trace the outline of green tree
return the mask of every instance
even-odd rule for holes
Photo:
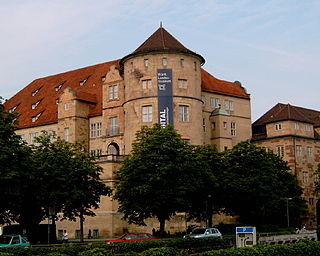
[[[292,175],[286,162],[272,152],[267,152],[264,148],[258,147],[248,142],[241,142],[232,149],[225,152],[223,158],[224,166],[217,175],[220,184],[222,199],[224,202],[225,210],[233,215],[239,215],[241,220],[246,223],[253,224],[284,224],[286,219],[286,198],[293,198],[290,201],[290,210],[294,213],[290,217],[297,217],[305,208],[305,202],[301,197],[302,193],[302,189],[298,184],[296,178]]]
[[[117,182],[115,186],[116,190],[114,198],[118,200],[120,205],[119,210],[129,222],[141,225],[145,225],[145,220],[150,217],[156,217],[160,223],[160,232],[164,232],[165,228],[165,221],[170,219],[179,210],[185,208],[186,197],[188,188],[186,185],[187,171],[185,164],[188,159],[189,146],[174,129],[171,125],[163,128],[158,124],[155,124],[152,128],[143,127],[137,132],[131,155],[126,158],[122,166],[117,174]]]
[[[16,135],[14,130],[16,124],[17,114],[6,112],[2,103],[2,97],[0,97],[0,203],[0,224],[9,223],[15,220],[14,213],[10,210],[14,207],[14,203],[19,195],[20,185],[17,181],[18,175],[29,169],[29,167],[31,152],[30,148],[23,143],[20,136]]]

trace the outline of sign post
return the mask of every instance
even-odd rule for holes
[[[254,227],[236,227],[236,247],[238,248],[247,247],[251,247],[257,244],[256,233],[256,228]]]

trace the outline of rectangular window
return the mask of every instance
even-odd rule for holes
[[[308,132],[312,131],[311,130],[311,125],[305,125],[305,130]]]
[[[180,66],[183,67],[184,67],[184,59],[180,59]]]
[[[299,130],[299,123],[294,123],[294,128],[295,130]]]
[[[277,146],[276,151],[277,155],[281,157],[285,156],[284,155],[284,146]]]
[[[302,156],[302,146],[300,145],[296,145],[296,155],[298,156]]]
[[[227,122],[223,122],[223,125],[224,129],[227,129]]]
[[[231,122],[231,136],[235,137],[236,135],[236,123],[235,122]]]
[[[233,111],[234,109],[234,102],[229,100],[225,100],[225,109],[228,111]]]
[[[279,124],[275,124],[275,130],[281,130],[282,128],[281,123],[277,123]]]
[[[206,132],[206,120],[207,119],[203,118],[203,131]]]
[[[64,139],[65,141],[69,141],[70,131],[70,129],[68,128],[64,128]]]
[[[210,98],[210,104],[212,108],[219,108],[220,106],[220,99],[218,98]]]
[[[118,99],[118,85],[113,85],[109,86],[109,100],[113,100]]]
[[[307,147],[307,155],[308,157],[312,157],[312,147]]]
[[[168,61],[167,58],[162,58],[162,62],[163,66],[167,66],[168,65]]]
[[[142,88],[145,89],[151,89],[152,87],[152,80],[150,79],[145,79],[147,80],[142,80]]]
[[[75,237],[76,239],[80,239],[80,234],[81,234],[80,230],[76,229],[78,230],[75,230]]]
[[[70,104],[68,103],[67,102],[64,106],[64,108],[66,111],[70,110]]]
[[[91,123],[90,126],[90,137],[92,138],[101,137],[102,135],[102,123],[100,122],[96,123]]]
[[[99,233],[99,229],[93,229],[93,233],[92,234],[93,238],[99,239],[98,238],[100,237]]]
[[[102,135],[102,123],[100,122],[98,122],[96,126],[97,130],[96,131],[96,135],[97,137],[101,137]]]
[[[109,124],[108,135],[111,136],[118,135],[119,133],[118,121],[118,117],[112,117],[110,118],[109,119]]]
[[[216,123],[214,121],[211,125],[213,130],[215,130],[216,126]]]
[[[145,122],[152,122],[153,118],[153,109],[151,105],[147,106],[143,106],[142,109],[142,121]]]
[[[35,145],[36,143],[35,139],[36,139],[37,136],[38,138],[38,132],[34,132],[36,133],[30,133],[29,136],[29,143]]]
[[[179,107],[179,120],[182,122],[189,122],[189,106],[181,105]]]
[[[206,98],[203,94],[201,97],[201,99],[203,104],[207,103],[206,102]]]
[[[144,67],[147,68],[148,68],[149,63],[148,59],[144,59]]]
[[[307,171],[303,171],[302,174],[302,180],[304,184],[307,184],[308,182],[308,172]]]
[[[185,79],[178,79],[178,88],[183,89],[187,89],[187,80]]]

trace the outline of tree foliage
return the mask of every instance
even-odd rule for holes
[[[188,188],[185,183],[188,171],[185,167],[188,159],[188,150],[189,146],[171,126],[163,128],[157,124],[150,128],[144,126],[136,135],[136,139],[133,145],[132,154],[126,158],[122,166],[117,174],[116,192],[114,198],[118,200],[120,204],[119,211],[124,212],[124,218],[133,223],[144,225],[147,218],[152,217],[156,217],[160,223],[160,231],[164,231],[164,226],[165,220],[169,220],[177,211],[185,207],[185,201]]]
[[[305,207],[305,202],[301,199],[302,189],[298,184],[296,178],[292,175],[286,162],[272,152],[266,152],[264,148],[258,147],[248,142],[241,142],[232,149],[224,153],[223,158],[223,167],[217,176],[222,190],[222,196],[224,203],[225,210],[232,215],[239,215],[241,220],[246,223],[257,224],[280,224],[284,222],[286,215],[286,198],[293,198],[290,201],[290,210],[297,215],[303,211]]]

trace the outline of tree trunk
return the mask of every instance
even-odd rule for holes
[[[165,218],[159,217],[158,219],[160,223],[160,231],[159,229],[160,234],[164,234],[165,232]]]
[[[84,242],[84,226],[83,228],[84,224],[84,218],[82,210],[80,213],[79,219],[80,217],[80,241],[81,243]]]

